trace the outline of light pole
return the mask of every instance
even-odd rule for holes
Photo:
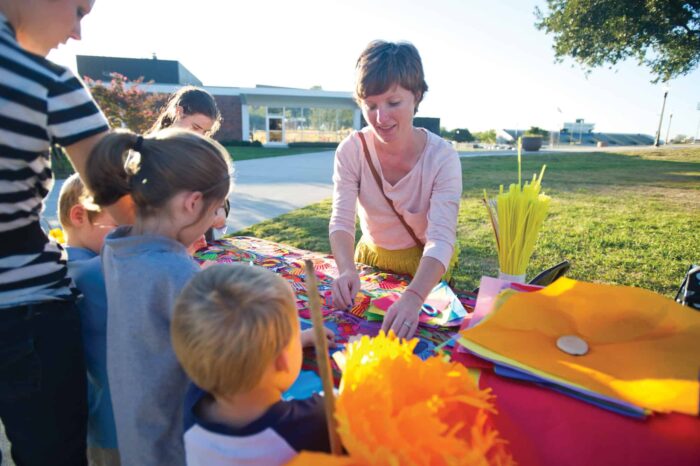
[[[669,113],[669,119],[667,128],[666,137],[664,143],[664,145],[667,145],[669,141],[669,137],[671,124],[673,114],[671,113]]]
[[[663,89],[664,91],[662,107],[657,131],[654,145],[657,147],[660,145],[660,136],[663,118],[663,116],[665,108],[666,99],[669,91],[669,89],[668,85],[665,85]]]
[[[693,144],[697,144],[698,142],[698,136],[700,132],[700,120],[699,118],[697,129],[696,127],[696,132],[695,136],[693,140]],[[697,105],[697,110],[700,111],[700,101]]]

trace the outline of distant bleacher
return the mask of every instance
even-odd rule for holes
[[[611,146],[642,146],[654,144],[654,137],[646,134],[616,133],[599,133],[595,132],[579,134],[562,131],[559,134],[559,145],[569,145],[596,146],[598,142]],[[505,129],[504,131],[514,138],[523,134],[524,130],[517,130]],[[549,144],[549,138],[543,140],[543,144]],[[556,144],[557,135],[555,132],[554,139]]]
[[[581,135],[564,132],[562,132],[560,138],[560,144],[565,145],[565,144],[589,146],[595,146],[599,142],[609,146],[638,146],[653,145],[654,139],[651,135],[640,134],[618,133],[585,133]]]

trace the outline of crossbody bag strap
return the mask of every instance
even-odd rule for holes
[[[385,194],[380,176],[375,167],[372,161],[364,135],[362,132],[358,132],[362,144],[365,157],[379,189],[391,208],[414,241],[419,247],[424,248],[424,244],[417,236],[411,227],[407,223],[401,214],[396,209],[392,200]]]

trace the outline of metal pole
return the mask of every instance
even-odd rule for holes
[[[659,140],[660,140],[660,136],[662,124],[664,111],[665,111],[665,107],[666,99],[668,94],[668,90],[664,91],[662,107],[659,123],[657,131],[654,145],[657,147],[660,145]]]
[[[666,138],[664,142],[664,145],[667,145],[669,142],[669,138],[671,123],[673,114],[671,113],[670,112],[669,117],[668,125],[667,127]]]

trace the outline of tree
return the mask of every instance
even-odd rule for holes
[[[535,8],[536,28],[553,35],[556,62],[562,62],[567,55],[588,70],[607,64],[612,66],[628,58],[636,59],[640,65],[648,66],[654,76],[653,83],[664,81],[687,74],[694,70],[700,62],[700,0],[551,0],[547,0],[547,11],[543,13],[539,8]]]
[[[448,130],[442,126],[440,129],[440,134],[444,139],[451,140],[457,142],[470,142],[475,140],[474,136],[470,132],[467,128],[459,128],[452,130]]]
[[[118,73],[112,73],[109,85],[105,85],[102,81],[96,81],[85,76],[85,80],[94,98],[109,120],[110,126],[114,128],[125,127],[137,133],[144,133],[152,126],[158,116],[159,110],[164,104],[167,99],[167,95],[147,93],[138,87],[143,83],[143,77],[129,82],[128,78]]]
[[[496,131],[493,129],[490,130],[482,132],[475,132],[474,135],[477,140],[481,142],[493,144],[497,143],[496,142]]]
[[[450,140],[454,140],[454,132],[445,128],[446,127],[440,127],[440,135],[443,139]]]

